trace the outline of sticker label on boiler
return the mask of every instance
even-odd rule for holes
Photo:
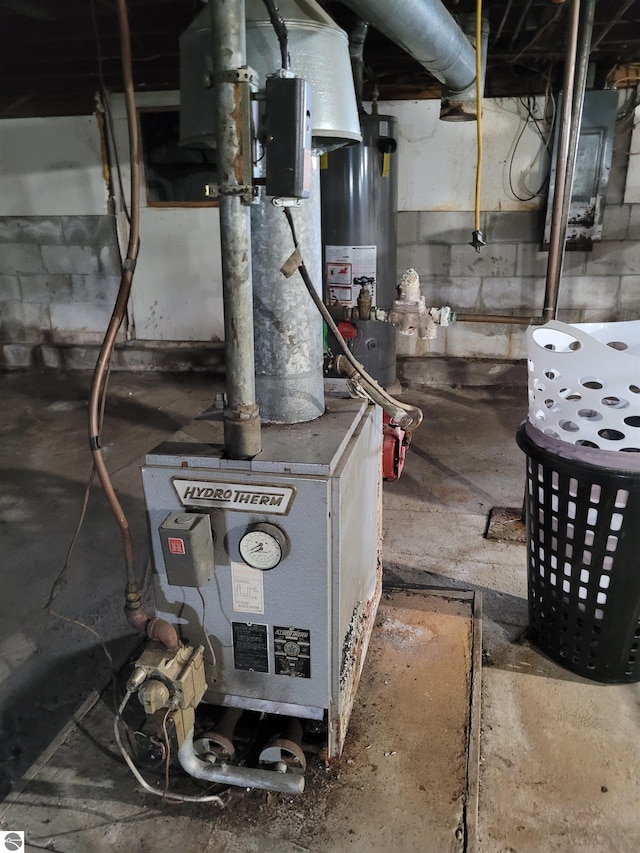
[[[231,562],[232,577],[233,607],[234,611],[247,613],[264,614],[264,572],[249,567],[242,563]]]
[[[214,507],[237,511],[256,511],[262,513],[281,515],[287,514],[294,500],[296,489],[292,486],[282,486],[198,480],[194,481],[174,478],[173,485],[182,504],[186,506]]]
[[[275,673],[281,675],[300,678],[310,678],[310,630],[292,627],[273,627],[274,643]]]
[[[233,634],[234,667],[239,670],[259,672],[269,672],[267,626],[259,624],[232,622]]]

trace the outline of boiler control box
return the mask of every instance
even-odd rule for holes
[[[210,578],[214,569],[214,557],[212,529],[209,515],[204,513],[187,513],[183,511],[170,513],[164,520],[159,529],[160,539],[168,583],[173,586],[202,587]]]
[[[311,86],[302,78],[269,77],[266,82],[266,148],[267,152],[266,175],[266,193],[270,196],[304,199],[310,196],[312,143],[310,103],[311,99]]]

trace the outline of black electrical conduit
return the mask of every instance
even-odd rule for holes
[[[284,70],[289,70],[290,66],[290,61],[288,47],[288,33],[285,21],[278,7],[276,0],[263,0],[264,4],[267,9],[271,23],[279,42],[281,57],[281,65]]]

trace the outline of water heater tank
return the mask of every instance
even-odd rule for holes
[[[331,152],[325,158],[325,168],[321,169],[322,231],[324,250],[324,277],[327,300],[355,306],[363,279],[375,279],[369,285],[375,306],[389,310],[396,298],[397,206],[397,156],[396,152],[397,120],[392,115],[361,115],[362,143]]]

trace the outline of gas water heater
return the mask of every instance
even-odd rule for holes
[[[389,115],[368,114],[361,110],[362,142],[327,154],[323,161],[321,172],[322,225],[325,298],[335,317],[353,325],[350,348],[372,376],[383,386],[389,386],[396,381],[396,328],[382,319],[397,297],[396,257],[397,253],[397,119]],[[329,336],[329,348],[335,350],[335,341]]]

